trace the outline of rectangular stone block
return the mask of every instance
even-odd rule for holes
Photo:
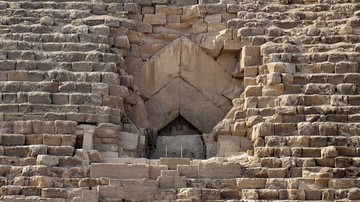
[[[52,102],[51,96],[50,93],[42,92],[29,92],[28,94],[29,98],[28,99],[29,103],[38,104],[51,104]]]
[[[168,166],[168,169],[171,170],[176,170],[178,165],[190,165],[190,159],[188,158],[160,158],[160,165],[164,165]]]
[[[240,176],[241,168],[240,164],[230,163],[204,163],[200,162],[199,165],[198,178],[223,179],[235,178]]]
[[[43,144],[50,146],[57,146],[61,145],[61,137],[60,135],[50,134],[43,134]]]
[[[144,178],[149,179],[149,166],[144,164],[124,164],[104,163],[92,163],[90,167],[90,176],[93,177],[105,177],[123,179],[139,179]]]
[[[178,165],[177,168],[177,174],[180,176],[184,176],[188,178],[197,178],[198,176],[198,166],[190,165]]]
[[[59,158],[58,156],[44,155],[38,155],[36,160],[36,164],[39,165],[55,166],[59,165]]]
[[[55,123],[55,133],[64,134],[73,134],[75,132],[77,124],[75,121],[69,121],[57,120],[53,123]]]
[[[266,180],[265,178],[236,178],[236,184],[238,189],[263,189],[265,188]]]
[[[53,134],[55,133],[55,129],[54,122],[50,121],[33,121],[33,133],[38,134],[42,134],[46,133]]]
[[[166,165],[149,165],[149,173],[150,179],[156,180],[161,174],[162,170],[166,170],[168,169]]]
[[[15,123],[14,121],[13,132],[13,133],[24,134],[31,134],[33,130],[32,129],[32,122],[30,121],[16,121]]]
[[[25,144],[25,136],[20,134],[2,134],[1,141],[2,139],[2,145],[6,146],[10,146],[23,145]]]
[[[145,14],[144,17],[143,21],[144,23],[148,23],[152,25],[165,25],[166,23],[166,14],[162,13],[160,14]]]

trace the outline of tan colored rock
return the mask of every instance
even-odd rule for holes
[[[336,147],[332,146],[328,146],[328,147],[321,148],[321,157],[328,158],[337,157],[338,155],[338,153]]]
[[[152,25],[162,25],[166,24],[166,14],[162,13],[160,14],[146,14],[145,13],[143,22],[148,23]]]
[[[90,167],[90,176],[93,177],[107,177],[121,179],[139,179],[144,178],[149,179],[149,166],[147,165],[135,164],[122,164],[100,163],[92,163]]]
[[[38,155],[37,157],[36,164],[39,165],[40,165],[57,166],[59,163],[59,158],[58,156],[42,155]]]
[[[225,153],[232,152],[239,152],[241,147],[240,145],[241,137],[237,136],[221,135],[218,136],[218,141],[217,154],[220,155],[225,155]]]

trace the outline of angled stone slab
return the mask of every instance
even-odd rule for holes
[[[182,116],[199,130],[204,133],[210,133],[215,125],[224,117],[226,113],[216,106],[209,100],[197,90],[186,82],[182,80],[180,82],[180,115]]]
[[[139,71],[134,74],[134,79],[135,83],[142,95],[143,95],[147,98],[149,98],[154,94],[158,92],[161,88],[167,84],[174,78],[178,77],[180,73],[180,55],[181,39],[177,39],[159,51],[154,55],[152,57],[149,62],[145,63],[140,69]]]
[[[169,84],[164,87],[156,94],[151,97],[145,104],[146,109],[148,114],[149,121],[151,126],[159,130],[168,124],[177,117],[179,116],[179,97],[180,93],[179,88],[179,82],[180,82],[179,78],[174,78]]]
[[[213,104],[218,103],[219,100],[226,87],[232,82],[232,78],[230,74],[220,65],[211,57],[204,52],[201,48],[194,43],[188,39],[182,37],[181,50],[181,77],[190,84],[195,87],[198,91],[209,99]]]

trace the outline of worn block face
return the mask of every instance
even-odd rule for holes
[[[144,178],[149,179],[149,174],[150,174],[148,165],[134,164],[114,164],[108,163],[110,164],[102,163],[95,163],[91,165],[90,170],[90,176],[93,177],[105,177],[123,179],[139,179]]]
[[[59,0],[55,1],[0,1],[0,189],[1,201],[66,201],[81,202],[110,201],[233,201],[344,200],[360,201],[360,182],[358,169],[360,165],[360,0],[278,0],[274,1],[228,0],[98,0],[84,1]]]

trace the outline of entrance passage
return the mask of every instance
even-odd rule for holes
[[[204,144],[202,140],[202,133],[206,134],[211,133],[214,126],[221,121],[232,106],[231,98],[241,89],[230,73],[196,44],[184,37],[175,40],[160,50],[136,72],[134,74],[134,81],[144,101],[148,119],[151,127],[158,131],[157,138],[155,136],[150,142],[151,147],[149,148],[150,158],[157,158],[166,156],[166,147],[168,157],[181,157],[181,146],[183,149],[183,157],[196,158],[205,158]]]
[[[150,158],[154,159],[167,156],[170,157],[180,157],[198,159],[204,159],[206,153],[204,144],[201,132],[193,126],[186,120],[180,116],[174,120],[158,132],[158,137],[156,143],[156,148],[150,151]]]

